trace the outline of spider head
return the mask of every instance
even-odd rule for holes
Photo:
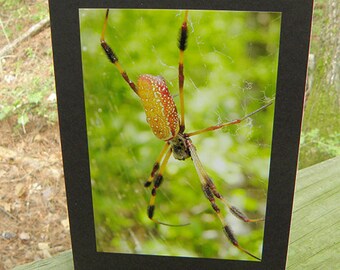
[[[190,157],[190,155],[189,148],[188,148],[186,140],[187,140],[183,135],[179,133],[173,139],[169,140],[170,145],[172,149],[172,151],[174,158],[180,160],[184,160]]]

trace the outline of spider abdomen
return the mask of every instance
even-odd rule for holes
[[[173,138],[179,131],[179,120],[176,106],[172,96],[169,91],[165,81],[163,77],[159,76],[147,75],[142,75],[138,78],[137,87],[137,93],[140,98],[145,111],[147,121],[151,128],[153,132],[159,139],[167,141]]]

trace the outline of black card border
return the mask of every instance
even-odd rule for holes
[[[93,1],[89,0],[67,1],[49,0],[53,50],[58,106],[59,120],[67,197],[74,263],[75,269],[177,269],[285,269],[297,166],[298,151],[302,117],[313,5],[313,0],[212,0],[208,1],[186,0],[145,0]],[[282,12],[282,17],[278,74],[271,160],[263,251],[261,262],[175,257],[166,256],[104,253],[97,252],[95,235],[88,154],[80,43],[79,8],[108,8],[189,9],[260,11]]]

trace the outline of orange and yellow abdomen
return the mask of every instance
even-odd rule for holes
[[[173,138],[179,131],[180,122],[178,116],[177,109],[173,99],[168,89],[165,81],[163,77],[159,76],[146,75],[142,75],[138,78],[137,87],[137,93],[140,98],[146,114],[146,119],[151,128],[153,132],[159,139],[167,141]]]

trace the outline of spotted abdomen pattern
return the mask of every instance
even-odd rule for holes
[[[138,78],[137,87],[137,93],[140,98],[146,114],[146,119],[151,128],[153,132],[159,139],[167,141],[173,138],[179,131],[179,121],[177,109],[172,96],[169,91],[165,81],[163,77],[159,76],[147,75],[142,75]]]

